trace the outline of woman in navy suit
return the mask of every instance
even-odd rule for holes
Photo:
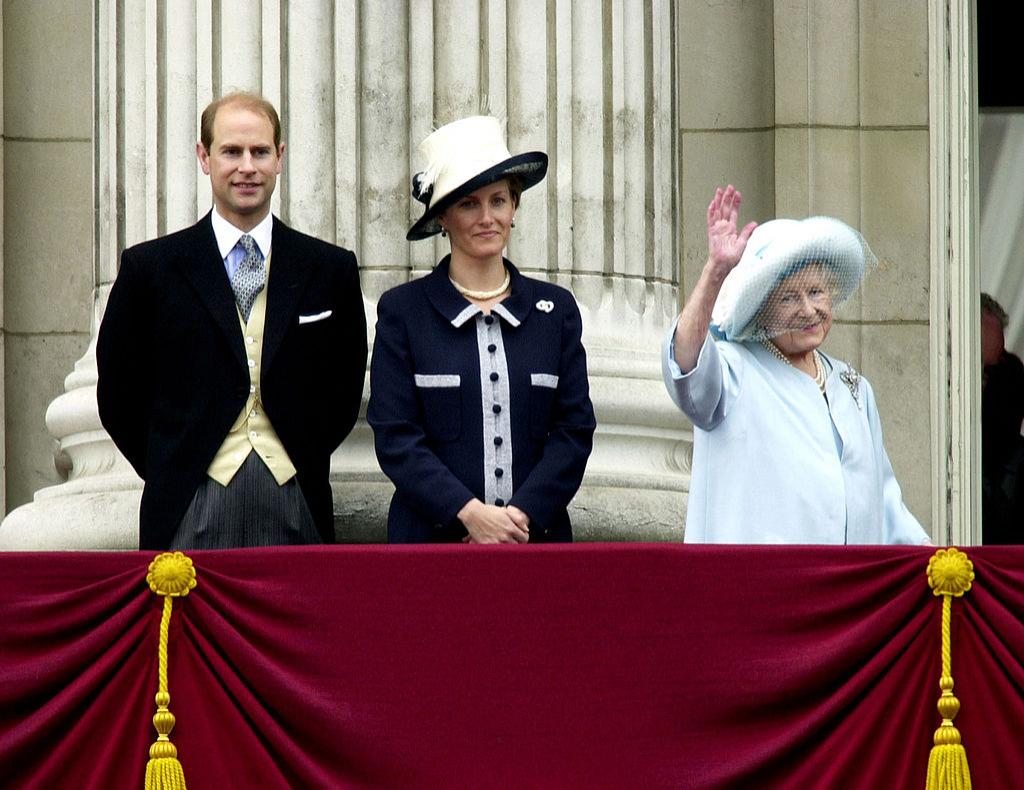
[[[429,166],[414,178],[413,194],[427,209],[406,235],[409,240],[426,239],[439,232],[450,239],[451,250],[428,276],[391,289],[381,297],[371,368],[371,396],[367,413],[380,466],[397,487],[388,513],[389,542],[516,543],[572,540],[567,507],[580,485],[592,445],[595,422],[589,391],[579,309],[569,291],[522,275],[503,256],[521,193],[544,178],[548,158],[540,151],[511,156],[496,118],[470,117],[448,124],[429,135],[420,146]]]

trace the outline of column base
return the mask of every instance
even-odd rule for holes
[[[37,492],[33,501],[14,510],[4,519],[0,531],[0,550],[52,551],[65,550],[137,550],[139,545],[138,528],[138,515],[142,489],[139,478],[125,476],[92,481],[94,485],[84,486],[77,481],[43,489]]]

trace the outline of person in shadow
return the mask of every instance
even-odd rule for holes
[[[982,374],[982,513],[983,543],[988,544],[1021,544],[1024,540],[1024,440],[1021,434],[1021,427],[1024,420],[1024,364],[1019,357],[1005,349],[1004,332],[1008,320],[1005,310],[990,295],[982,293],[981,298]]]

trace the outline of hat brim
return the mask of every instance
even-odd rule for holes
[[[820,263],[833,273],[836,282],[835,303],[846,301],[859,286],[869,260],[873,260],[873,256],[859,233],[841,221],[828,217],[812,217],[799,221],[778,219],[774,222],[792,223],[790,232],[770,245],[763,257],[757,251],[757,239],[752,236],[741,262],[727,276],[713,310],[711,331],[717,336],[729,340],[744,340],[754,336],[752,329],[754,321],[770,294],[784,278],[812,263]]]
[[[462,198],[489,184],[513,176],[519,179],[524,191],[540,182],[545,176],[548,164],[548,156],[542,152],[528,152],[511,157],[489,168],[452,190],[425,211],[423,215],[408,231],[406,240],[411,241],[428,238],[440,232],[441,228],[437,218],[448,208]]]

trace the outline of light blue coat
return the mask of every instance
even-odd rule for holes
[[[694,452],[685,537],[687,543],[889,544],[921,544],[928,536],[906,507],[884,446],[874,395],[867,380],[860,377],[855,388],[850,382],[857,376],[845,363],[827,356],[826,400],[811,377],[775,357],[762,344],[706,340],[694,369],[684,375],[673,357],[674,324],[663,346],[663,375],[670,397],[694,424]]]

